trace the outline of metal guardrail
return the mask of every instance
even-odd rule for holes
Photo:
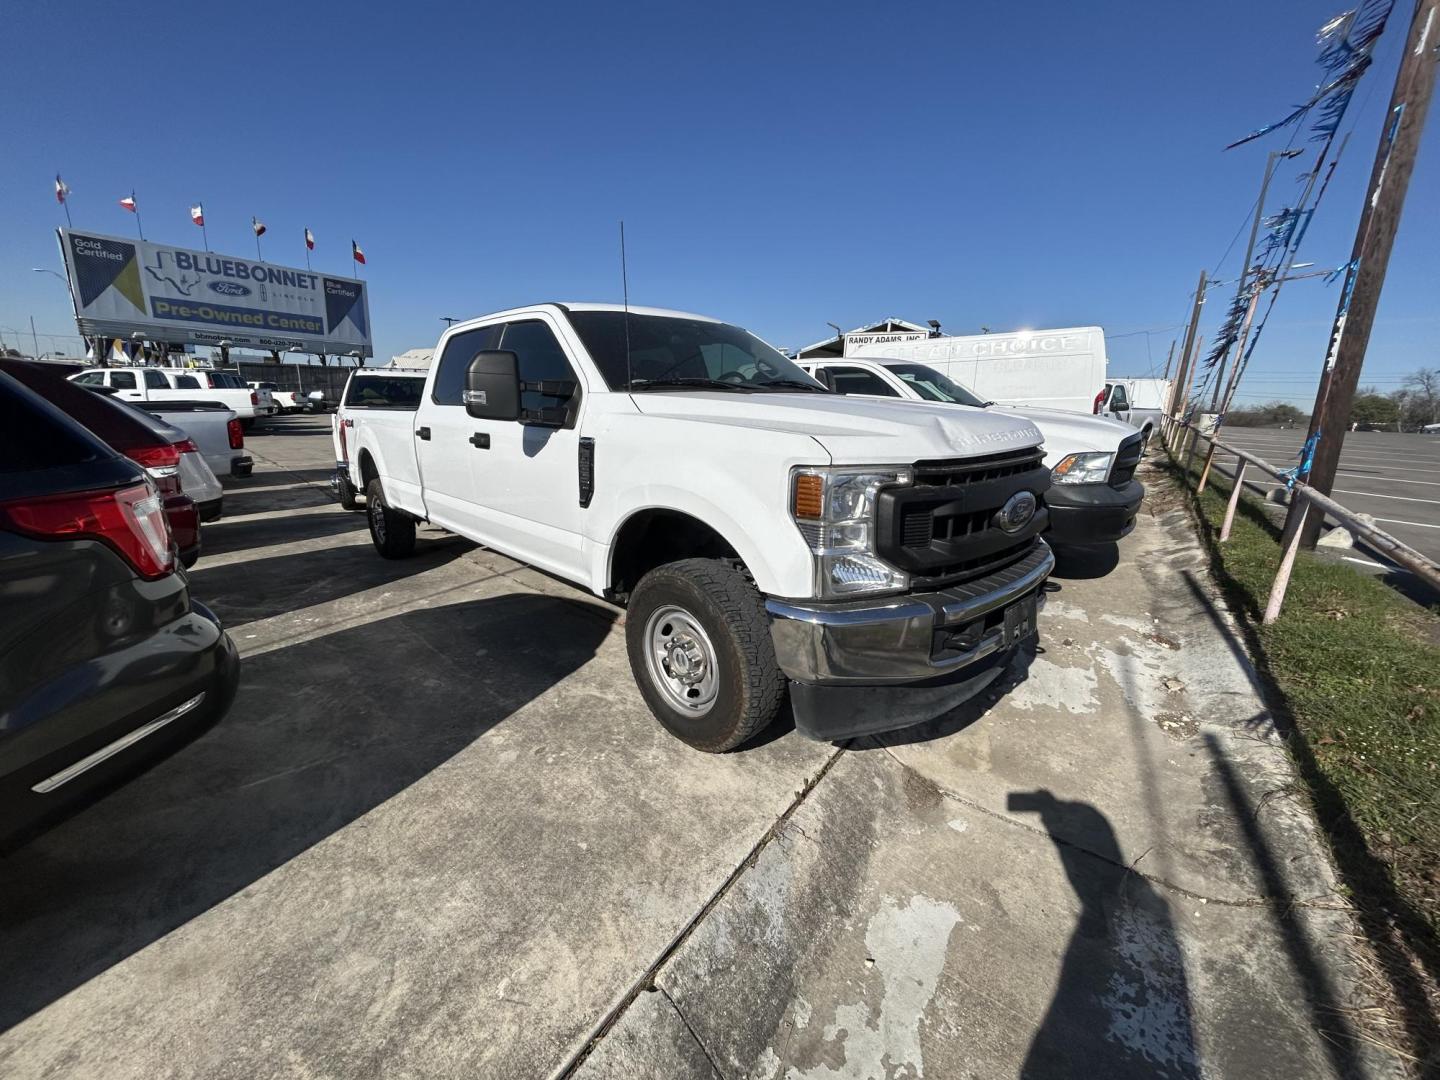
[[[1286,485],[1292,498],[1302,500],[1300,517],[1284,545],[1262,620],[1267,625],[1274,622],[1281,610],[1308,515],[1317,512],[1334,519],[1386,557],[1415,574],[1440,592],[1440,568],[1424,555],[1302,481],[1287,475],[1254,454],[1228,445],[1189,421],[1166,417],[1162,422],[1162,436],[1167,447],[1176,458],[1185,453],[1184,472],[1188,476],[1199,439],[1207,441],[1206,459],[1196,491],[1197,495],[1203,493],[1216,452],[1220,451],[1236,458],[1237,466],[1219,537],[1221,543],[1228,541],[1248,468],[1252,467]]]

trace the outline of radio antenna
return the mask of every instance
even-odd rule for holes
[[[631,365],[631,354],[628,300],[628,275],[626,253],[624,223],[622,218],[619,223],[622,272],[622,290],[624,309],[625,347],[626,357],[627,393],[633,392],[633,375]]]

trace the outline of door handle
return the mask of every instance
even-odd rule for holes
[[[476,432],[467,440],[478,449],[490,449],[490,436],[488,433]]]
[[[418,438],[425,441],[429,441],[431,438],[431,431],[429,427],[421,427],[416,429],[415,433]]]

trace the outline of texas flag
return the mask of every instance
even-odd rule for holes
[[[203,208],[203,204],[196,204],[190,207],[190,215],[193,223],[197,226],[203,227],[205,225]]]
[[[58,203],[64,204],[70,191],[68,185],[64,182],[58,172],[55,179],[55,194]]]
[[[267,230],[266,225],[258,220],[258,219],[252,216],[252,229],[257,237],[262,236]]]
[[[128,211],[133,213],[137,212],[137,203],[133,191],[132,194],[119,200],[119,205]]]
[[[366,258],[363,252],[359,247],[357,243],[352,238],[352,257],[354,261],[360,264],[366,264]]]
[[[307,250],[314,250],[315,242],[312,231],[305,227],[304,232],[304,239]]]

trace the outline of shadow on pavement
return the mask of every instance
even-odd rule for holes
[[[278,484],[308,483],[325,486],[326,490],[335,471],[334,467],[294,468],[279,467],[261,459],[256,461],[251,476],[243,478],[229,477],[222,478],[222,485],[227,492],[244,490],[249,487],[272,486]]]
[[[203,526],[201,566],[206,555],[215,555],[276,544],[280,544],[366,530],[367,522],[365,516],[345,511],[336,505],[331,512],[316,512],[275,516],[259,520],[237,521],[223,519]]]
[[[226,627],[231,629],[248,623],[339,599],[379,585],[398,582],[445,565],[474,549],[474,545],[460,537],[448,536],[419,538],[414,556],[401,560],[383,559],[368,544],[301,552],[262,560],[207,567],[203,558],[189,574],[192,594],[216,612]]]
[[[1125,868],[1119,845],[1107,817],[1089,803],[1057,799],[1050,791],[1011,792],[1006,806],[1011,812],[1036,814],[1051,837],[1081,909],[1061,965],[1055,992],[1018,1075],[1024,1080],[1062,1078],[1120,1080],[1164,1077],[1176,1080],[1198,1080],[1203,1074],[1195,1040],[1188,978],[1168,904],[1144,877]],[[1087,836],[1085,849],[1062,837],[1077,830]]]
[[[590,660],[609,630],[609,614],[590,606],[542,595],[510,594],[448,606],[416,610],[243,660],[241,692],[229,716],[208,734],[109,797],[0,861],[0,1032],[9,1028],[248,886],[419,781]],[[553,628],[542,644],[530,645],[536,624]]]
[[[1321,767],[1304,732],[1295,724],[1288,701],[1269,674],[1266,649],[1253,628],[1259,611],[1247,606],[1248,618],[1236,626],[1222,616],[1191,575],[1186,576],[1190,589],[1245,670],[1259,670],[1253,685],[1270,710],[1270,719],[1284,738],[1298,772],[1308,788],[1312,807],[1341,882],[1346,886],[1359,927],[1374,950],[1398,1006],[1399,1017],[1413,1046],[1430,1049],[1432,1074],[1438,1076],[1434,1048],[1440,1047],[1440,1020],[1431,1003],[1429,987],[1440,980],[1440,937],[1424,915],[1399,892],[1384,860],[1371,849],[1343,794]],[[1321,1000],[1311,1005],[1321,1030],[1339,1030],[1344,1043],[1343,1060],[1354,1060],[1353,1031],[1332,1000]],[[1198,519],[1202,538],[1210,546],[1211,569],[1237,608],[1248,605],[1244,594],[1214,554],[1214,530],[1202,516]],[[1278,538],[1280,528],[1266,518],[1262,509],[1242,499],[1238,511]],[[1310,957],[1296,956],[1297,969],[1303,970]],[[1177,467],[1169,470],[1179,483],[1184,482]],[[1256,857],[1274,858],[1260,848]],[[1286,942],[1299,941],[1288,930]],[[1242,789],[1233,793],[1243,799]],[[1257,863],[1264,873],[1267,864]]]

